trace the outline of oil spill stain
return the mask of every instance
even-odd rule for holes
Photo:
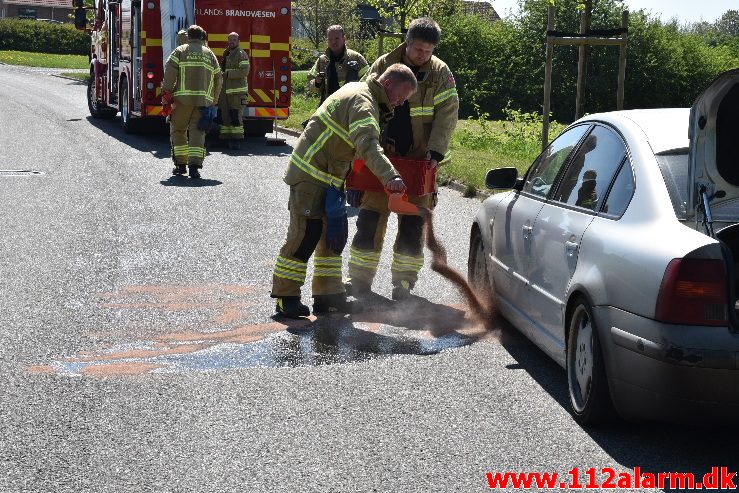
[[[255,318],[243,309],[264,297],[264,290],[247,287],[208,285],[206,290],[204,286],[128,286],[120,289],[115,295],[103,296],[103,309],[114,304],[117,310],[124,306],[128,310],[149,312],[151,304],[158,311],[168,311],[185,296],[197,303],[211,302],[217,309],[205,321],[206,331],[200,325],[187,322],[145,335],[123,337],[126,330],[117,330],[108,337],[110,346],[82,352],[47,364],[27,367],[28,373],[51,373],[95,377],[132,376],[150,373],[182,373],[219,370],[231,370],[255,367],[289,367],[337,364],[368,360],[396,355],[432,355],[444,350],[465,346],[477,341],[496,337],[496,333],[477,320],[464,305],[450,305],[435,303],[419,298],[398,302],[376,295],[360,304],[363,308],[350,315],[334,315],[296,320],[278,319],[263,323],[245,323],[247,318]],[[105,340],[105,332],[97,332],[94,337]],[[229,300],[216,303],[223,296]]]

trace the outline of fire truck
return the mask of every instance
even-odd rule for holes
[[[263,135],[272,129],[273,121],[288,118],[291,93],[291,61],[290,57],[291,5],[289,0],[96,0],[96,7],[83,7],[84,0],[72,0],[75,11],[75,26],[91,34],[90,73],[87,95],[89,109],[92,117],[113,118],[120,112],[122,128],[127,132],[134,131],[146,120],[162,120],[161,87],[166,60],[177,45],[177,32],[195,23],[206,29],[208,45],[220,60],[227,45],[227,38],[230,31],[239,33],[242,47],[249,55],[251,67],[248,82],[248,94],[244,116],[246,135]],[[90,23],[87,14],[89,10],[94,10],[94,17]]]

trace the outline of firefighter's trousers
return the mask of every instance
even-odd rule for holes
[[[357,231],[351,244],[349,262],[349,278],[371,284],[376,274],[384,241],[389,214],[387,194],[378,192],[364,192],[357,221]],[[403,286],[409,289],[414,286],[418,278],[418,274],[424,263],[423,248],[423,219],[416,215],[398,215],[398,230],[393,250],[393,257],[391,268],[393,286]],[[409,202],[432,209],[436,204],[435,194],[420,196],[409,196]]]
[[[222,90],[218,105],[223,123],[220,128],[219,137],[222,140],[242,140],[244,136],[243,116],[244,112],[244,103],[246,99],[246,95],[242,94],[226,94]]]
[[[201,107],[185,105],[176,101],[173,107],[170,117],[170,138],[174,160],[177,165],[190,165],[201,169],[205,156],[205,132],[198,129],[197,124],[202,114]]]
[[[309,182],[301,182],[290,187],[290,197],[289,201],[290,219],[286,239],[275,262],[271,297],[301,296],[301,288],[304,283],[309,259],[315,252],[312,285],[312,296],[344,293],[345,289],[342,282],[342,257],[327,249],[325,245],[325,235],[326,223],[324,213],[325,190],[319,186]]]

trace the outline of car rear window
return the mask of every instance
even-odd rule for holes
[[[665,153],[656,155],[657,160],[664,180],[668,190],[675,213],[678,219],[683,220],[687,219],[688,181],[688,154],[687,149],[682,149],[678,151]]]

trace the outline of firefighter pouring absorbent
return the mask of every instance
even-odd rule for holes
[[[205,155],[205,136],[216,114],[214,103],[218,101],[222,85],[221,68],[215,55],[204,43],[206,33],[200,26],[192,25],[187,29],[188,43],[177,47],[169,57],[165,65],[162,91],[163,115],[169,114],[170,122],[170,138],[175,166],[172,174],[183,175],[188,167],[190,178],[199,178]]]
[[[289,208],[289,222],[286,240],[275,262],[271,296],[277,299],[277,313],[290,317],[308,316],[311,310],[301,302],[301,288],[304,283],[309,259],[315,252],[312,288],[314,313],[346,312],[348,308],[342,277],[342,251],[347,241],[348,225],[345,205],[344,182],[354,158],[362,159],[389,192],[401,192],[407,188],[379,145],[380,129],[392,116],[394,108],[404,103],[417,89],[417,81],[411,70],[403,64],[394,64],[366,81],[347,84],[326,99],[310,119],[291,156],[284,180],[290,187]]]
[[[441,31],[437,23],[428,17],[412,20],[406,35],[406,41],[391,52],[375,61],[369,71],[369,75],[382,73],[389,64],[402,63],[409,67],[418,78],[418,89],[406,103],[395,109],[394,116],[383,133],[381,143],[389,155],[429,161],[432,168],[447,162],[449,144],[457,122],[459,101],[453,74],[445,63],[432,54],[440,39]],[[387,195],[381,192],[364,192],[360,200],[359,192],[349,191],[350,205],[360,205],[357,228],[350,250],[348,291],[357,298],[369,293],[377,269],[384,240],[389,213]],[[423,217],[403,214],[399,216],[398,231],[394,245],[391,269],[393,287],[392,296],[394,300],[407,299],[417,280],[419,272],[424,263],[423,248]],[[411,203],[430,209],[436,205],[436,193],[420,196],[408,196]]]

